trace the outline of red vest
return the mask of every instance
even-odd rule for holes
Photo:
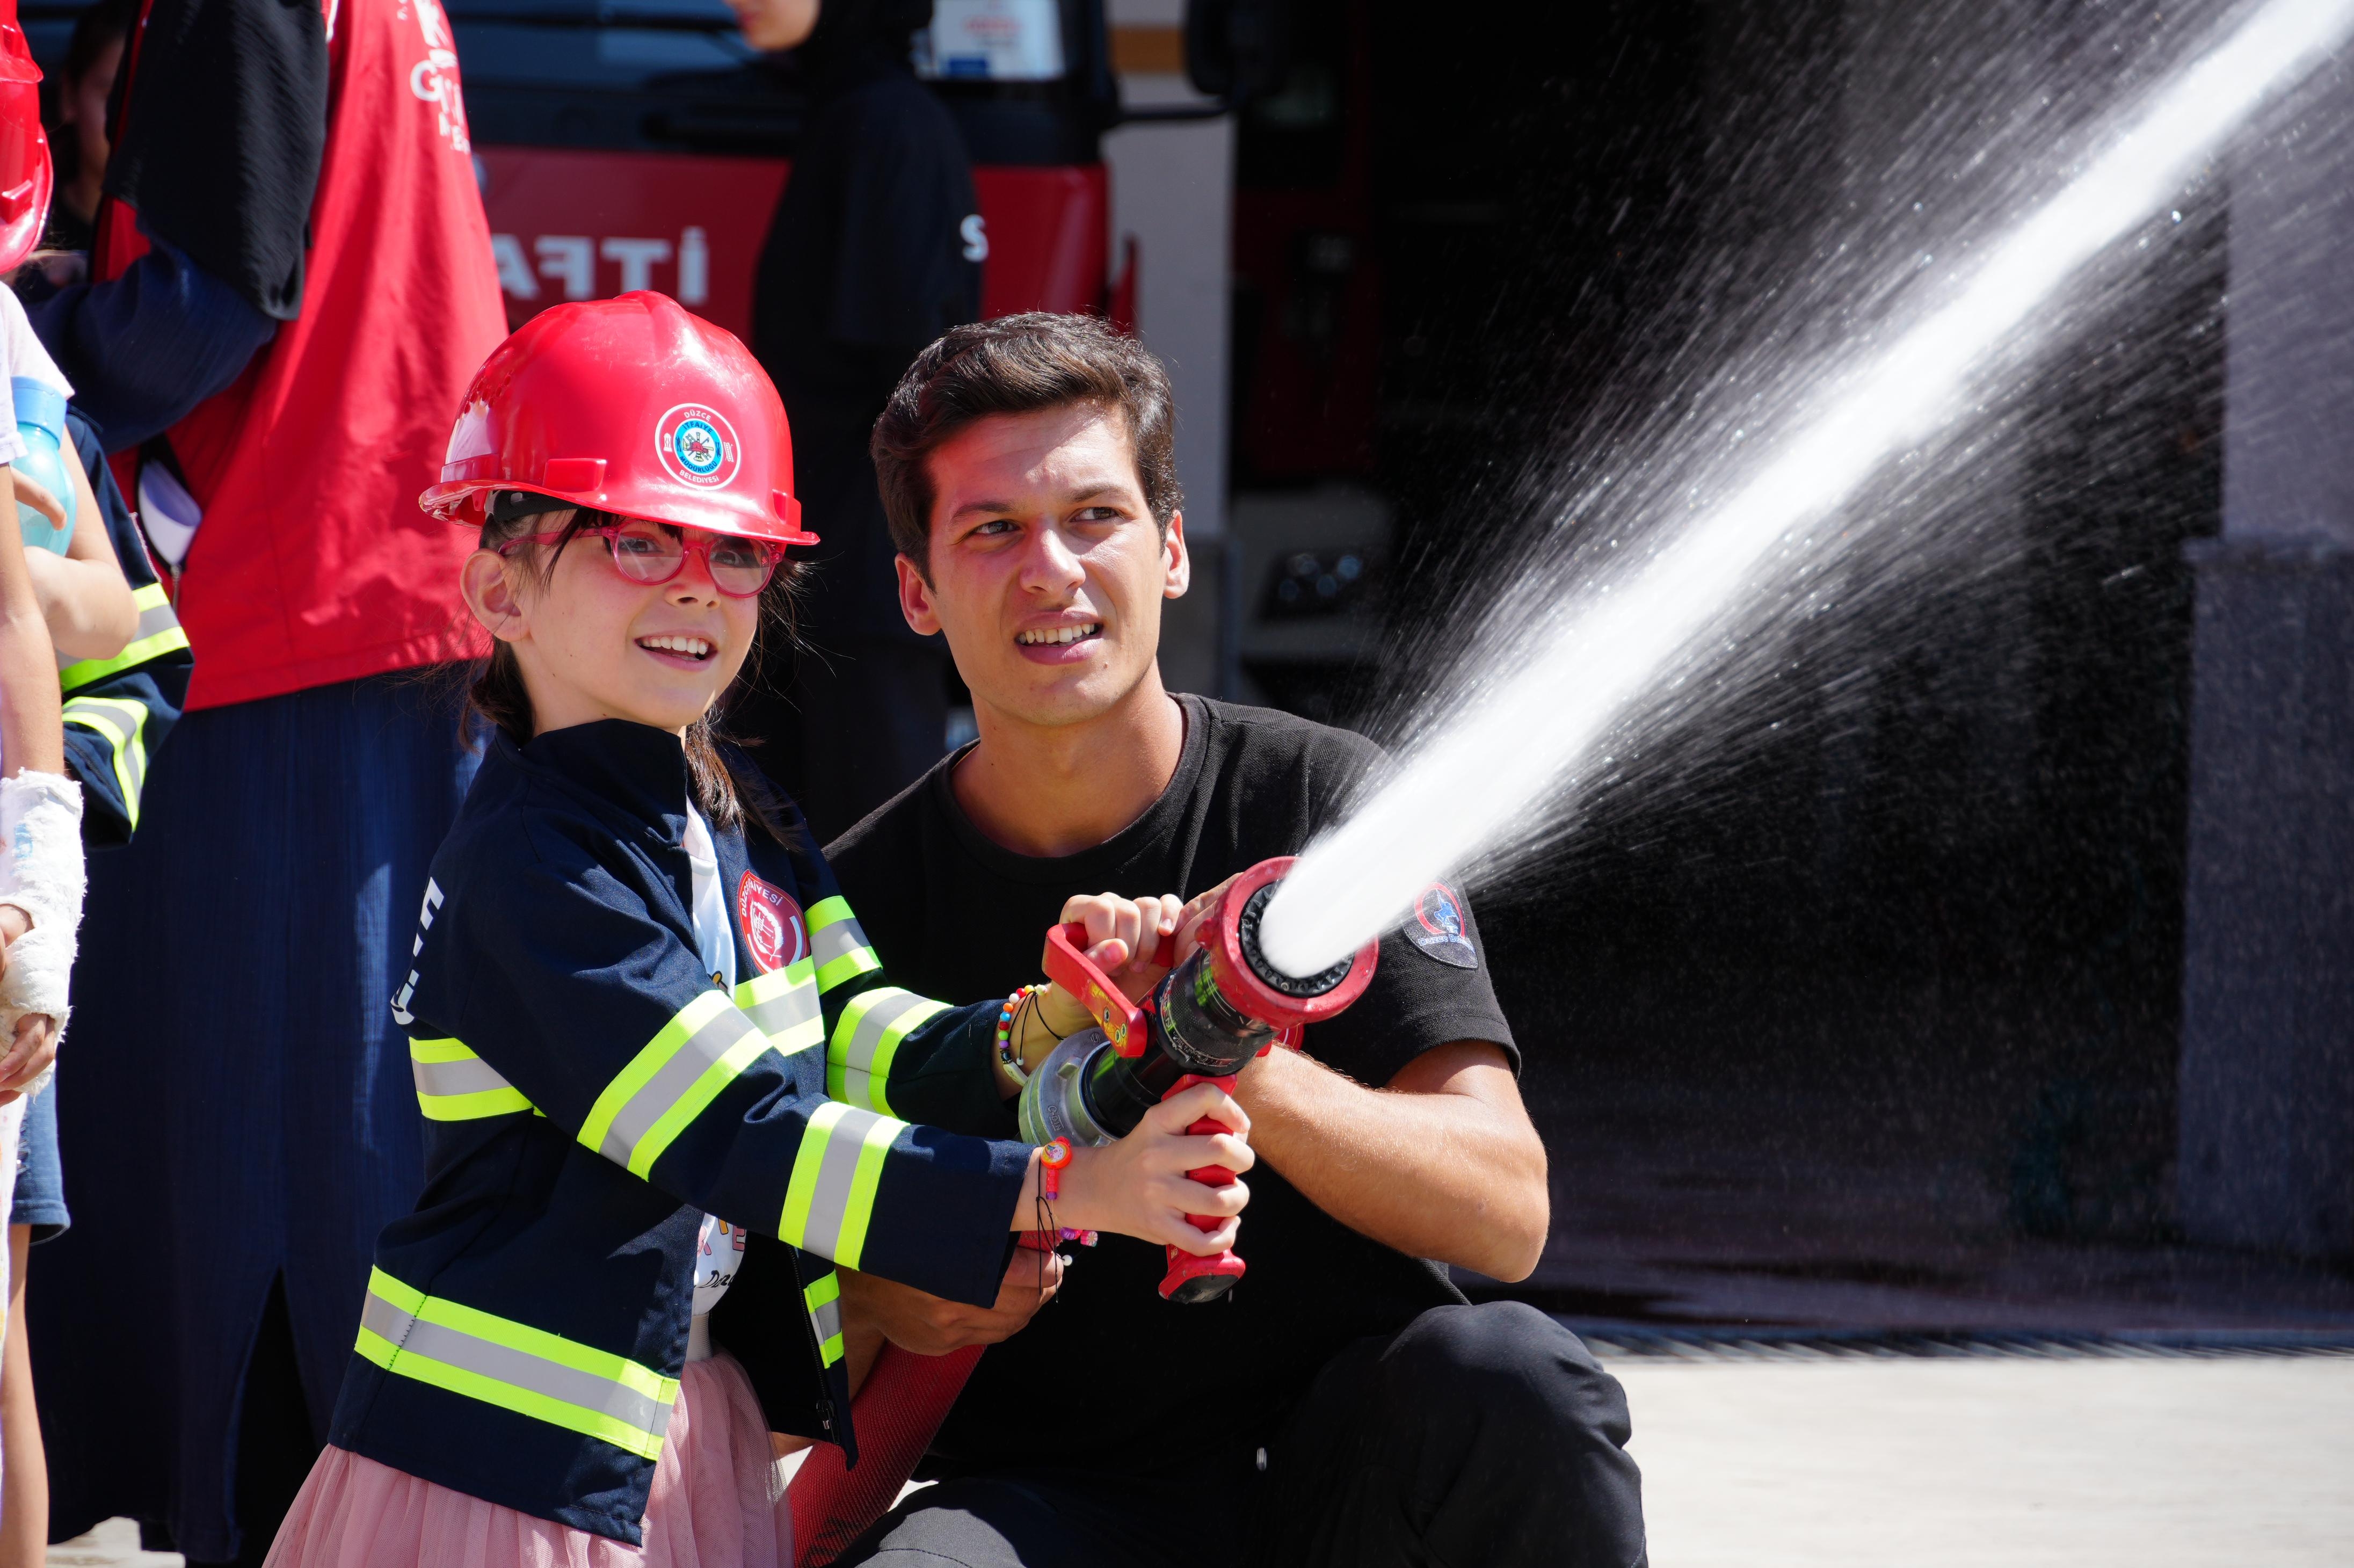
[[[470,533],[422,514],[417,498],[439,475],[450,430],[472,373],[507,333],[447,22],[436,0],[323,0],[329,37],[330,110],[324,156],[313,207],[302,307],[228,389],[195,408],[168,436],[204,516],[179,577],[175,606],[196,656],[188,708],[218,706],[472,654],[480,642],[455,590],[459,566],[473,546]],[[112,203],[114,222],[101,216],[101,275],[118,275],[144,246],[124,244],[130,216]]]

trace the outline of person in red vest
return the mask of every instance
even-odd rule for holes
[[[153,771],[135,842],[93,862],[87,927],[115,959],[80,972],[73,1028],[89,1089],[60,1104],[78,1223],[31,1293],[32,1338],[48,1428],[54,1530],[69,1536],[112,1515],[136,1516],[195,1563],[258,1562],[324,1437],[378,1231],[418,1200],[421,1141],[407,1052],[385,1005],[407,968],[415,906],[473,768],[449,701],[414,673],[472,652],[452,588],[467,541],[419,512],[469,376],[505,334],[450,27],[436,0],[148,0],[125,57],[89,281],[34,303],[30,314],[135,498],[196,657],[186,716]]]

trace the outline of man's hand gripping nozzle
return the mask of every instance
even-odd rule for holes
[[[1022,1136],[1034,1145],[1064,1137],[1075,1144],[1108,1145],[1135,1128],[1151,1106],[1198,1083],[1214,1082],[1231,1094],[1240,1068],[1288,1033],[1341,1012],[1361,995],[1373,975],[1379,944],[1371,941],[1343,963],[1306,980],[1285,975],[1264,957],[1257,936],[1261,916],[1293,857],[1263,861],[1233,881],[1201,928],[1201,948],[1169,975],[1141,1008],[1131,1003],[1085,956],[1087,927],[1074,923],[1049,933],[1044,963],[1047,975],[1080,999],[1098,1025],[1064,1040],[1027,1078],[1017,1107]],[[1217,1298],[1244,1275],[1245,1262],[1232,1252],[1200,1257],[1172,1246],[1161,1295],[1187,1304]],[[1220,1167],[1188,1172],[1206,1185],[1222,1186],[1235,1178]],[[1188,1129],[1195,1135],[1232,1130],[1204,1118]],[[1189,1216],[1201,1231],[1214,1230],[1220,1220]]]

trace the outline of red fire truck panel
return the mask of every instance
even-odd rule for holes
[[[558,301],[599,298],[643,287],[667,291],[715,323],[749,338],[754,269],[790,165],[782,160],[488,145],[479,152],[487,174],[485,197],[510,322],[516,324]],[[1108,186],[1103,164],[981,167],[974,175],[988,250],[983,265],[983,308],[991,316],[1029,310],[1100,311],[1108,260]]]

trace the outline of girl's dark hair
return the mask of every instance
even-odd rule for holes
[[[720,832],[754,824],[779,844],[790,842],[781,804],[772,786],[756,770],[739,768],[716,715],[726,707],[732,690],[685,730],[683,739],[689,783],[695,805]],[[467,715],[495,726],[518,747],[527,744],[535,734],[535,719],[520,665],[510,644],[493,638],[489,654],[473,666],[464,702]],[[626,520],[615,514],[584,508],[504,514],[493,506],[481,533],[480,547],[493,550],[525,534],[556,531],[560,535],[530,567],[541,588],[550,581],[559,556],[585,529],[620,524]],[[759,623],[738,684],[759,668],[760,639],[772,621],[789,641],[792,634],[790,599],[799,564],[789,561],[780,566],[761,599]],[[547,525],[564,518],[557,530]]]

